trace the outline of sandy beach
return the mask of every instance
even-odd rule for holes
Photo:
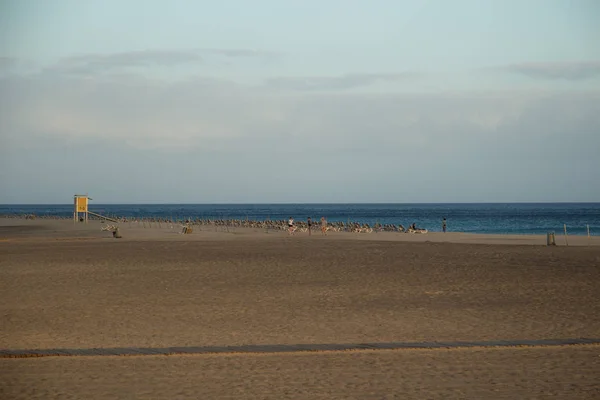
[[[290,237],[285,232],[204,227],[184,236],[177,225],[147,228],[121,223],[122,240],[100,230],[100,222],[81,224],[70,221],[4,219],[0,221],[0,286],[2,315],[0,349],[198,346],[225,346],[251,344],[274,344],[509,340],[513,339],[600,338],[600,237],[568,237],[568,247],[557,234],[557,247],[545,247],[546,236],[472,235],[457,233],[415,235],[388,233],[366,234],[334,233],[327,236],[300,234]],[[563,347],[402,350],[296,354],[105,357],[67,357],[31,359],[0,359],[0,394],[4,398],[526,398],[554,395],[560,398],[598,398],[600,347],[593,345]]]

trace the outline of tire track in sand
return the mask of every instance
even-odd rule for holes
[[[395,342],[373,343],[343,344],[304,344],[282,345],[259,345],[178,347],[144,348],[129,347],[123,348],[91,348],[69,349],[28,349],[16,350],[0,349],[0,358],[56,357],[61,356],[135,356],[170,355],[217,354],[262,353],[333,352],[364,350],[396,350],[468,348],[527,347],[543,347],[600,344],[600,338],[574,338],[570,339],[507,340],[456,342]]]

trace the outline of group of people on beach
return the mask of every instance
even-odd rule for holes
[[[297,228],[294,218],[291,215],[288,220],[288,234],[292,235],[296,232]],[[321,217],[320,222],[322,235],[327,235],[328,225],[327,221],[325,217]],[[306,224],[309,237],[312,233],[313,220],[308,216]],[[427,229],[418,228],[414,222],[413,224],[409,226],[409,230],[414,232],[423,231],[427,232]],[[442,232],[446,234],[447,226],[447,222],[445,216],[442,220]],[[404,229],[402,226],[402,232]]]
[[[294,218],[290,216],[288,222],[288,234],[293,235],[297,229],[296,225],[295,224]],[[323,215],[320,220],[321,230],[321,234],[323,235],[327,235],[328,226],[326,218]],[[309,236],[312,234],[312,230],[313,222],[310,216],[307,219],[308,234]]]

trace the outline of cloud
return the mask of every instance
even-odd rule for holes
[[[346,93],[344,88],[383,79],[401,79],[394,75],[347,75],[320,86],[341,90],[337,93],[297,92],[294,85],[286,86],[288,90],[273,91],[260,86],[248,86],[229,81],[210,78],[196,78],[175,82],[125,75],[104,75],[93,78],[86,77],[42,74],[0,79],[0,132],[27,143],[30,135],[41,135],[59,140],[75,140],[99,138],[135,148],[208,149],[227,152],[270,145],[302,151],[313,146],[363,153],[404,151],[404,155],[415,152],[438,152],[445,148],[457,148],[465,137],[471,144],[498,134],[516,143],[524,137],[568,136],[580,132],[600,132],[600,96],[596,93],[542,92],[432,93],[424,94],[404,93],[388,94]]]
[[[527,76],[532,78],[554,80],[568,80],[572,81],[589,79],[597,77],[600,77],[600,61],[583,61],[579,62],[551,63],[524,63],[508,65],[499,69],[511,73]]]
[[[419,76],[419,74],[410,72],[405,73],[387,74],[382,73],[378,74],[349,74],[335,77],[331,76],[327,77],[320,76],[306,77],[279,77],[266,80],[266,86],[270,88],[282,90],[301,90],[305,91],[332,90],[346,90],[370,85],[381,82],[396,82],[411,79]]]
[[[202,53],[209,54],[221,55],[234,58],[247,57],[251,57],[269,59],[273,59],[281,57],[281,53],[272,51],[267,51],[252,49],[203,49],[205,50],[200,50]]]
[[[18,60],[16,58],[8,57],[4,57],[0,56],[0,71],[7,69],[13,68],[14,67],[18,64]]]
[[[311,201],[466,201],[597,200],[600,196],[596,173],[600,168],[597,151],[600,146],[600,91],[591,89],[565,91],[553,90],[544,82],[544,90],[414,92],[427,77],[418,73],[354,74],[325,77],[278,77],[251,86],[207,75],[175,81],[140,74],[136,67],[210,63],[214,58],[267,59],[276,55],[246,50],[209,49],[189,51],[154,51],[72,57],[41,73],[0,75],[0,171],[11,171],[1,176],[6,201],[20,202],[35,191],[61,196],[79,190],[90,191],[110,201],[220,202]],[[382,84],[398,83],[402,90],[376,93],[367,89]],[[163,198],[146,197],[155,193],[163,193]],[[76,171],[70,171],[73,164],[82,166]],[[525,197],[534,190],[538,197]],[[418,86],[408,84],[419,78]],[[169,197],[176,187],[178,195]]]
[[[105,54],[84,54],[61,59],[57,63],[46,68],[45,72],[72,74],[86,74],[103,73],[130,68],[157,67],[170,67],[182,65],[208,64],[216,56],[221,56],[229,58],[253,58],[269,60],[278,57],[278,53],[265,51],[246,49],[189,49],[187,50],[144,50]]]
[[[563,199],[595,200],[600,194],[594,183],[600,166],[596,153],[600,145],[600,91],[509,91],[426,93],[358,93],[341,90],[346,86],[381,78],[375,74],[353,79],[339,78],[347,85],[333,84],[333,92],[297,91],[294,86],[277,90],[206,77],[175,82],[124,74],[84,75],[45,74],[0,77],[0,170],[12,172],[2,178],[12,201],[19,201],[18,193],[26,193],[29,187],[61,195],[84,189],[114,201],[146,201],[143,193],[163,193],[153,201],[242,201],[486,201],[529,200],[522,195],[538,187],[543,196],[558,192],[576,196]],[[68,172],[73,163],[84,165],[79,172]],[[181,195],[169,197],[175,186]],[[558,197],[537,197],[533,200],[552,200]]]
[[[189,63],[201,62],[202,58],[198,52],[188,51],[173,51],[147,50],[145,51],[137,51],[108,54],[91,54],[69,57],[61,60],[49,69],[56,72],[71,73],[89,73],[109,71],[116,69],[132,67],[159,66],[170,66]]]

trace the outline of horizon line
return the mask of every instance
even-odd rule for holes
[[[113,202],[103,203],[95,203],[95,205],[462,205],[485,204],[491,204],[495,205],[502,204],[600,204],[600,201],[513,201],[493,202],[486,201],[482,202],[270,202],[226,202],[220,203],[216,202],[204,203],[191,203],[187,202],[183,203],[158,202],[122,203]],[[72,206],[71,202],[67,203],[0,203],[0,207],[7,206],[62,206],[67,205]]]

